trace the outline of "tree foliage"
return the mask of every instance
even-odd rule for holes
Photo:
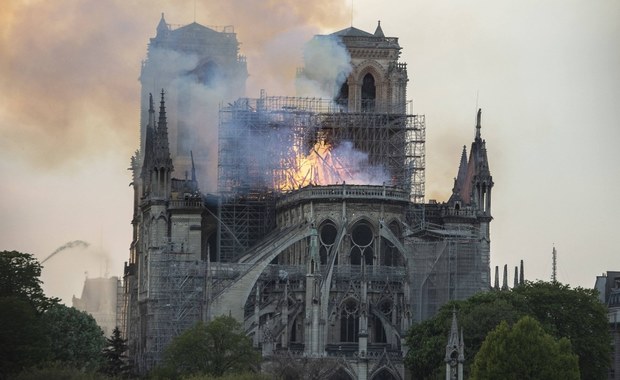
[[[0,297],[0,379],[34,365],[47,360],[50,355],[49,343],[36,311],[28,301],[15,297]]]
[[[512,328],[504,321],[494,330],[488,334],[476,356],[472,369],[471,380],[487,380],[504,379],[509,380],[532,379],[561,380],[579,380],[579,374],[578,358],[571,350],[571,346],[568,338],[555,339],[544,331],[540,323],[530,316],[524,316]]]
[[[105,380],[109,378],[102,374],[73,367],[70,366],[65,363],[47,363],[44,365],[32,367],[25,370],[13,377],[10,378],[13,380],[64,380]]]
[[[174,339],[164,352],[164,360],[160,373],[164,376],[183,376],[200,375],[221,376],[225,374],[241,372],[252,370],[260,361],[260,356],[253,348],[250,340],[243,331],[240,324],[232,317],[222,316],[214,319],[206,325],[200,322]]]
[[[547,332],[557,338],[565,337],[570,340],[573,350],[579,358],[579,367],[583,379],[600,379],[606,377],[609,365],[611,337],[609,331],[607,312],[606,307],[599,301],[595,290],[579,288],[572,289],[567,285],[556,282],[540,282],[530,283],[525,286],[516,288],[513,292],[515,295],[523,297],[528,307],[527,313],[539,321]]]
[[[41,312],[59,301],[57,298],[49,298],[45,296],[41,286],[42,283],[40,278],[42,267],[35,257],[31,254],[14,251],[2,251],[0,254],[0,297],[13,297],[25,300],[31,303],[37,311]]]
[[[609,357],[609,336],[605,306],[601,304],[593,291],[580,288],[571,289],[567,284],[541,282],[529,282],[510,291],[491,291],[478,294],[464,301],[451,302],[441,308],[437,315],[431,319],[415,325],[408,331],[407,344],[409,348],[406,363],[415,379],[428,379],[435,378],[441,374],[445,366],[444,359],[445,347],[450,328],[451,317],[453,307],[458,310],[459,327],[464,330],[465,350],[465,373],[469,374],[469,369],[487,334],[503,321],[511,325],[517,322],[522,316],[529,315],[539,321],[546,332],[557,339],[564,337],[570,340],[573,352],[579,356],[579,369],[583,378],[592,379],[604,378],[607,370]]]
[[[101,372],[111,376],[125,376],[129,374],[130,370],[127,359],[126,353],[128,348],[126,339],[122,338],[119,328],[115,327],[110,337],[106,339],[106,344],[103,350],[104,363],[101,368]]]
[[[54,305],[45,312],[41,317],[44,326],[51,346],[52,355],[51,360],[60,362],[81,369],[96,370],[100,367],[102,360],[101,352],[105,344],[105,340],[103,332],[91,315],[71,307],[67,307],[63,305]]]

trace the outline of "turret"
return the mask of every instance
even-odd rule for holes
[[[161,13],[161,18],[158,24],[156,31],[157,31],[156,38],[163,38],[167,36],[170,31],[170,30],[166,22],[164,17],[164,13]]]
[[[481,109],[479,109],[476,118],[475,137],[470,150],[469,158],[466,162],[464,158],[466,151],[464,148],[461,158],[458,175],[455,181],[455,187],[452,199],[458,197],[467,205],[475,207],[480,215],[489,218],[491,217],[491,191],[493,186],[493,182],[489,167],[486,148],[486,142],[481,137]]]
[[[446,347],[445,359],[444,360],[446,364],[446,380],[463,380],[463,364],[465,361],[464,351],[463,332],[461,331],[459,336],[458,326],[456,314],[456,310],[453,309],[452,323],[449,338]]]
[[[170,196],[171,184],[171,174],[173,170],[172,160],[170,155],[168,138],[164,92],[162,88],[159,115],[159,120],[156,127],[154,120],[155,111],[154,109],[152,95],[149,93],[149,122],[147,126],[143,166],[141,175],[144,182],[143,195],[160,198],[167,198]]]

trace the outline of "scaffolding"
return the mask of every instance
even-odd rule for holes
[[[259,99],[242,98],[220,109],[218,175],[218,191],[221,197],[219,212],[220,225],[218,233],[219,261],[234,261],[275,227],[274,203],[280,194],[310,185],[323,185],[350,182],[352,173],[384,173],[356,184],[382,184],[406,190],[412,203],[423,203],[425,174],[425,116],[403,113],[403,104],[391,111],[384,107],[381,112],[347,112],[340,106],[329,100],[317,98],[283,97],[269,97],[262,93]],[[324,167],[329,179],[322,179],[315,167],[303,168],[311,156]],[[334,154],[338,148],[349,148],[359,158],[362,154],[363,160],[347,160],[345,156]],[[373,183],[367,181],[382,181]]]
[[[141,339],[138,343],[138,368],[148,370],[161,360],[163,351],[173,338],[203,319],[205,306],[206,268],[206,262],[193,259],[190,255],[176,252],[168,249],[154,251],[149,254],[147,266],[149,274],[147,287],[138,301],[140,318],[139,326]]]
[[[480,235],[479,230],[475,227],[464,225],[454,225],[449,227],[427,224],[423,230],[418,230],[415,236],[407,238],[407,245],[411,247],[414,254],[411,266],[412,270],[409,274],[412,287],[412,297],[417,321],[422,321],[436,314],[441,306],[452,300],[463,300],[489,287],[481,275],[483,271],[483,252],[478,241]]]

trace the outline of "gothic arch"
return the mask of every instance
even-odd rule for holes
[[[376,240],[375,238],[377,234],[376,226],[368,219],[366,217],[362,216],[349,224],[349,235],[351,246],[348,253],[349,257],[349,261],[351,265],[361,265],[363,261],[367,265],[373,265],[376,252]]]
[[[400,375],[391,368],[386,365],[384,365],[375,371],[370,378],[372,380],[399,380],[401,379]]]
[[[306,238],[317,234],[317,230],[307,223],[304,227],[279,236],[270,244],[262,246],[260,250],[252,253],[251,256],[245,263],[252,264],[249,270],[242,274],[231,284],[214,297],[210,313],[212,317],[229,314],[239,321],[244,321],[244,307],[250,293],[261,274],[270,263],[275,258],[286,249],[298,242]]]
[[[381,65],[377,62],[373,60],[366,60],[357,65],[354,76],[356,85],[361,86],[365,75],[370,73],[374,77],[376,85],[380,85],[384,83],[386,79],[384,74],[384,70]]]
[[[341,366],[330,376],[329,376],[328,380],[353,380],[357,378],[349,369],[344,367],[345,366]]]
[[[318,231],[319,239],[319,249],[320,265],[327,265],[329,257],[334,254],[337,254],[337,239],[339,228],[337,223],[330,218],[325,218],[319,225]]]

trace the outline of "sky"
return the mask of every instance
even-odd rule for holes
[[[258,97],[261,88],[271,95],[294,95],[294,71],[301,65],[303,44],[315,34],[327,34],[351,26],[373,33],[379,19],[385,35],[398,38],[409,73],[408,96],[413,101],[414,113],[426,115],[426,199],[445,201],[449,197],[463,147],[472,143],[477,108],[482,108],[482,137],[486,139],[491,172],[494,180],[491,233],[491,266],[508,264],[510,280],[519,260],[524,260],[526,280],[551,278],[553,245],[557,250],[558,280],[573,286],[593,287],[596,276],[608,270],[620,270],[617,236],[620,203],[616,198],[620,184],[620,4],[615,0],[480,0],[426,1],[316,0],[311,2],[232,0],[221,2],[183,0],[4,0],[0,12],[0,249],[27,252],[42,260],[67,243],[79,240],[89,244],[63,250],[45,263],[42,275],[45,292],[70,304],[72,295],[80,296],[84,277],[122,275],[131,240],[132,193],[129,161],[138,146],[140,98],[138,78],[148,43],[164,11],[167,22],[177,27],[194,21],[207,26],[233,26],[248,64],[247,96]]]

